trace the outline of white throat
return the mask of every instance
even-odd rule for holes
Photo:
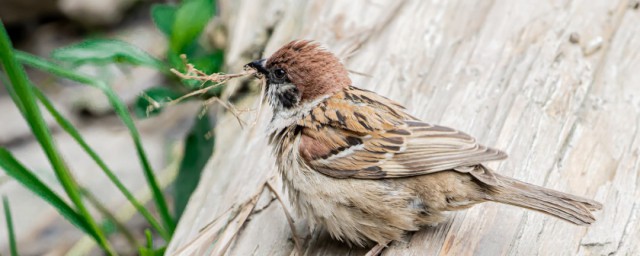
[[[295,123],[299,120],[303,119],[308,113],[320,103],[329,97],[329,95],[322,96],[310,102],[303,103],[291,108],[285,108],[275,102],[278,100],[276,94],[279,89],[289,85],[282,85],[274,88],[270,88],[267,92],[267,97],[269,101],[273,111],[273,117],[267,129],[268,133],[269,134],[290,126]]]

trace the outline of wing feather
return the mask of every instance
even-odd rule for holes
[[[507,156],[504,152],[478,144],[474,138],[469,135],[451,128],[424,123],[407,114],[402,106],[372,92],[351,87],[329,98],[311,110],[309,114],[297,124],[303,128],[302,136],[305,143],[301,143],[300,149],[304,154],[306,163],[323,174],[338,178],[350,178],[371,179],[408,177],[427,174],[445,170],[474,170],[463,168],[489,161],[505,159]],[[318,143],[325,146],[325,150],[310,151],[308,145]]]

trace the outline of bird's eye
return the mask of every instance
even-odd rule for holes
[[[275,78],[280,79],[281,79],[285,78],[286,74],[286,73],[283,69],[277,68],[279,69],[274,70],[274,74]]]

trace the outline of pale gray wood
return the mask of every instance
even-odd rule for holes
[[[223,7],[233,8],[235,14],[227,17],[231,58],[230,68],[239,70],[251,55],[249,48],[236,49],[237,45],[251,46],[252,37],[274,24],[273,33],[266,41],[265,57],[291,39],[308,38],[322,42],[342,57],[349,69],[370,76],[352,75],[354,85],[373,90],[406,105],[412,113],[426,121],[457,128],[477,137],[481,143],[505,150],[511,156],[506,161],[489,164],[499,172],[532,183],[595,199],[604,203],[604,210],[596,213],[597,222],[590,227],[578,227],[545,215],[508,206],[488,203],[455,214],[445,223],[416,233],[403,242],[394,242],[383,254],[392,255],[640,255],[640,225],[638,219],[640,191],[640,73],[640,12],[632,1],[508,1],[362,1],[324,1],[292,2],[288,5],[263,1],[226,1]],[[219,122],[216,154],[209,164],[168,249],[169,254],[198,237],[200,229],[234,205],[250,198],[264,181],[276,173],[264,132],[270,113],[265,109],[257,126],[241,130],[231,117]],[[277,201],[273,201],[252,217],[226,253],[230,255],[290,255],[294,247],[285,217]],[[310,232],[298,215],[297,231],[307,237],[306,253],[311,255],[364,254],[365,250],[349,248],[320,231]]]

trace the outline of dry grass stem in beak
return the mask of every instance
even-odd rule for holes
[[[254,69],[245,67],[242,73],[230,74],[218,73],[208,74],[198,69],[192,64],[188,62],[186,55],[182,54],[180,56],[186,69],[187,70],[183,73],[173,68],[170,71],[180,78],[183,79],[201,81],[200,89],[190,92],[175,99],[169,99],[165,102],[159,102],[145,94],[141,95],[150,103],[146,110],[147,116],[152,111],[165,107],[177,104],[188,98],[199,95],[203,95],[214,88],[222,85],[233,79],[251,75],[258,72]],[[245,122],[240,117],[241,113],[246,112],[251,112],[255,109],[237,109],[231,102],[223,100],[215,96],[204,101],[203,103],[205,111],[211,104],[218,102],[235,116],[242,128]],[[251,127],[257,123],[259,114],[262,108],[262,103],[264,100],[264,91],[265,85],[263,80],[261,91],[261,95],[258,108],[258,112],[251,123]],[[211,82],[212,84],[208,86],[204,86],[207,82]]]

